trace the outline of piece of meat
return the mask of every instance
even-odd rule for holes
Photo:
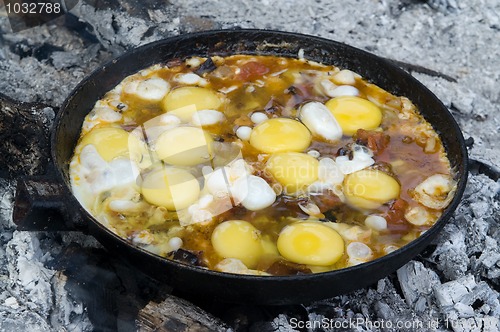
[[[375,155],[379,154],[388,146],[390,141],[390,137],[382,132],[374,131],[370,131],[362,129],[358,129],[357,133],[355,135],[355,139],[357,143],[367,146],[371,150],[372,150]]]
[[[408,206],[408,202],[400,198],[399,198],[395,200],[394,201],[391,205],[385,216],[384,216],[387,222],[387,223],[391,224],[404,222],[404,217],[405,211]]]
[[[332,209],[333,208],[342,204],[342,202],[339,197],[332,192],[328,191],[319,195],[311,195],[310,199],[313,203],[317,205],[322,213]]]
[[[173,58],[175,59],[171,59],[165,63],[168,68],[178,67],[176,66],[181,66],[183,64],[183,60],[179,58]]]
[[[304,265],[298,264],[283,260],[278,260],[271,265],[266,271],[267,273],[278,276],[285,275],[292,275],[309,274],[313,272]]]

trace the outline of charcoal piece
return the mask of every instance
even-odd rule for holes
[[[472,137],[467,137],[469,138],[465,139],[465,144],[468,148],[472,148],[474,145],[474,138]]]
[[[328,210],[323,213],[325,217],[321,219],[320,220],[324,222],[337,222],[336,211],[333,209],[329,209],[331,210]]]
[[[61,47],[53,45],[47,43],[43,43],[43,44],[39,46],[34,48],[33,53],[33,55],[36,59],[40,61],[48,59],[54,52],[60,52],[65,50]]]
[[[52,54],[52,53],[65,50],[61,47],[57,46],[47,43],[33,45],[23,42],[19,43],[10,45],[10,51],[18,55],[22,58],[30,56],[36,57],[35,58],[40,61],[48,59]]]
[[[397,274],[401,288],[407,304],[414,307],[420,298],[428,296],[433,291],[432,287],[441,284],[438,275],[433,271],[425,267],[422,263],[415,261],[411,261],[397,271]]]
[[[293,95],[299,94],[300,89],[299,91],[293,84],[292,86],[288,87],[285,91],[285,93],[287,93]]]
[[[94,44],[99,42],[99,41],[93,32],[94,28],[89,24],[80,20],[77,16],[73,14],[68,12],[65,16],[65,20],[64,25],[69,29],[76,32],[84,41]]]
[[[119,0],[84,0],[84,2],[90,5],[96,9],[97,10],[120,10],[123,8],[122,7]]]
[[[195,266],[201,266],[202,264],[200,258],[202,252],[201,251],[197,252],[194,252],[182,249],[177,249],[170,258],[183,263]]]
[[[18,42],[20,43],[11,44],[9,48],[9,50],[13,53],[17,55],[22,59],[29,56],[32,56],[33,52],[33,46],[25,42]]]
[[[200,76],[201,76],[206,73],[211,72],[217,68],[212,59],[213,58],[209,58],[195,70],[194,73]]]

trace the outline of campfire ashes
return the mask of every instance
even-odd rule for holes
[[[445,331],[500,331],[500,151],[498,144],[500,125],[500,56],[500,2],[493,0],[392,0],[339,2],[323,0],[313,1],[286,0],[270,1],[223,0],[215,2],[196,0],[177,2],[127,0],[80,1],[65,15],[38,27],[12,32],[6,13],[6,6],[0,5],[0,331],[114,331],[152,330],[159,327],[173,331],[209,330],[292,331],[348,330],[393,331]],[[12,211],[16,182],[23,176],[43,175],[47,171],[48,133],[58,106],[80,80],[100,64],[136,46],[176,34],[201,30],[238,27],[286,30],[316,35],[344,42],[396,61],[434,92],[450,110],[459,123],[467,141],[471,163],[468,185],[461,204],[436,241],[421,254],[393,274],[370,287],[330,299],[302,305],[277,307],[231,306],[204,299],[192,299],[198,306],[177,297],[167,285],[161,286],[140,273],[131,277],[127,266],[108,258],[105,251],[93,238],[78,232],[17,230],[12,221]]]

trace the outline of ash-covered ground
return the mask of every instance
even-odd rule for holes
[[[265,28],[305,33],[337,40],[398,61],[438,96],[451,111],[460,125],[467,140],[472,164],[468,187],[458,210],[433,245],[394,274],[365,289],[301,307],[300,312],[272,310],[243,319],[245,311],[257,312],[255,308],[237,307],[224,320],[234,329],[261,331],[293,331],[293,317],[306,318],[310,323],[333,319],[347,330],[403,330],[394,324],[402,321],[409,330],[500,331],[500,169],[499,133],[500,129],[500,2],[496,0],[367,0],[363,1],[299,0],[190,0],[184,1],[84,0],[71,10],[71,14],[41,26],[12,33],[4,6],[0,6],[0,92],[18,101],[41,102],[55,108],[60,105],[75,85],[100,64],[136,46],[180,33],[219,28]],[[15,178],[4,176],[0,182],[0,331],[85,331],[97,329],[88,308],[81,302],[68,295],[63,274],[48,263],[72,242],[84,247],[100,247],[94,240],[79,233],[48,234],[43,232],[16,231],[11,219]],[[50,111],[39,115],[51,121]],[[340,322],[362,322],[354,327]],[[393,327],[376,323],[391,321]]]

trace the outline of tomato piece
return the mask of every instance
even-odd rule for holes
[[[251,61],[242,65],[240,68],[239,78],[244,81],[247,81],[254,80],[264,75],[270,71],[270,69],[263,64],[259,62],[255,61]]]

